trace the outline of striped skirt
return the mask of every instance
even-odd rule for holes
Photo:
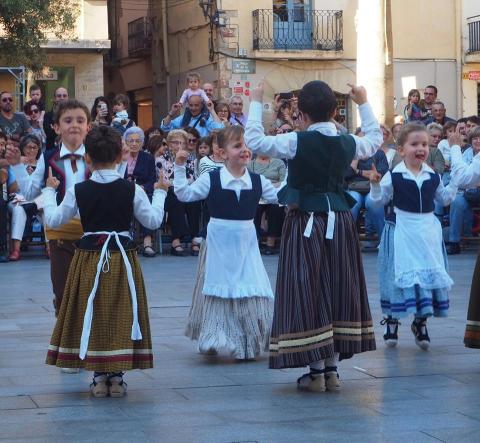
[[[357,353],[375,350],[375,341],[356,227],[350,212],[336,212],[334,236],[332,240],[325,239],[327,225],[326,214],[315,215],[312,232],[309,238],[302,236],[310,215],[299,211],[290,211],[285,220],[282,235],[282,240],[277,277],[273,324],[270,339],[270,368],[302,367],[314,362],[334,356],[334,352],[340,352],[340,358],[348,358]]]
[[[203,242],[200,249],[196,283],[194,290],[185,335],[194,340],[198,340],[198,347],[201,352],[215,351],[220,352],[225,351],[240,360],[255,358],[268,349],[268,341],[272,317],[272,300],[267,297],[252,296],[233,299],[227,299],[203,294],[203,288],[204,282],[207,241]]]
[[[466,347],[473,348],[480,348],[480,254],[477,259],[472,281],[469,304],[467,318],[466,333],[465,331],[464,343]]]
[[[445,317],[448,315],[449,303],[449,298],[448,289],[440,287],[433,289],[426,289],[419,286],[418,284],[408,288],[400,288],[395,285],[394,242],[395,223],[386,220],[379,247],[378,260],[379,288],[382,312],[384,316],[391,316],[397,319],[412,314],[418,317],[426,318],[431,316],[440,317]],[[445,248],[443,245],[443,254],[446,270],[448,266]]]
[[[101,273],[97,292],[93,305],[93,317],[87,353],[84,360],[79,359],[79,350],[85,312],[89,295],[93,287],[100,251],[89,251],[77,249],[71,264],[61,307],[52,336],[46,360],[47,364],[67,368],[83,368],[87,370],[103,372],[117,372],[135,369],[145,369],[153,367],[153,358],[147,302],[143,278],[136,250],[127,250],[126,253],[132,268],[138,303],[138,319],[143,339],[135,342],[131,339],[132,317],[132,305],[125,267],[120,251],[110,250],[109,271]]]

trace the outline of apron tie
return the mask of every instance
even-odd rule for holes
[[[111,257],[108,245],[111,238],[114,236],[123,260],[126,270],[131,299],[132,303],[133,319],[131,331],[131,340],[141,340],[142,336],[138,320],[138,309],[137,298],[132,268],[127,256],[124,248],[120,240],[119,235],[129,237],[128,233],[120,233],[114,232],[103,232],[85,233],[84,236],[102,234],[107,236],[101,251],[100,257],[97,266],[97,270],[93,287],[89,295],[86,309],[84,317],[80,346],[79,359],[84,360],[87,352],[93,317],[93,304],[98,287],[100,274],[109,272],[110,268],[109,260]]]
[[[331,210],[330,202],[328,195],[326,195],[328,207],[327,226],[325,238],[330,240],[333,239],[335,224],[335,212]],[[310,215],[308,220],[304,231],[303,236],[310,238],[313,227],[314,217],[314,212],[309,212]]]

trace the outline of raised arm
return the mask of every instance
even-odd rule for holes
[[[391,173],[387,172],[379,181],[380,176],[373,165],[372,169],[375,173],[370,176],[370,186],[371,184],[370,193],[370,198],[374,205],[378,207],[384,206],[390,202],[393,196],[393,187],[391,177]]]
[[[455,198],[457,194],[458,188],[452,181],[445,187],[441,179],[435,193],[434,199],[438,202],[444,206],[448,206]]]
[[[470,166],[465,162],[459,145],[453,145],[451,148],[451,178],[458,187],[465,188],[475,187],[480,185],[480,153],[474,156]]]
[[[59,180],[54,177],[50,167],[49,172],[45,187],[42,192],[44,201],[43,207],[44,215],[44,221],[46,225],[52,228],[56,228],[64,224],[76,215],[78,211],[78,208],[73,187],[67,190],[61,204],[57,207],[56,196],[56,190],[59,185]]]
[[[139,185],[135,185],[134,208],[134,216],[142,225],[151,230],[158,229],[162,224],[164,216],[164,206],[166,195],[166,189],[168,189],[168,184],[164,183],[163,174],[160,174],[159,181],[155,185],[155,189],[153,193],[152,203],[150,203],[146,193]]]

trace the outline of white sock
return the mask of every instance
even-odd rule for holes
[[[310,363],[310,369],[320,370],[319,371],[326,369],[325,368],[325,360],[321,360],[319,361]]]
[[[333,357],[327,358],[325,361],[325,366],[328,367],[337,367],[338,362],[339,358],[339,354],[340,353],[336,352]]]

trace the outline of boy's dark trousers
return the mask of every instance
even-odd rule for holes
[[[58,240],[49,240],[51,272],[51,280],[55,297],[53,301],[56,316],[58,316],[62,301],[71,262],[75,252],[74,240]]]

